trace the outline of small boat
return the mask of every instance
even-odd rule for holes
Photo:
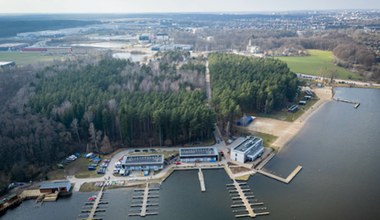
[[[95,201],[97,197],[98,196],[94,195],[90,197],[89,196],[88,201]]]

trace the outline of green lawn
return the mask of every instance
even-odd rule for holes
[[[328,72],[335,70],[337,71],[337,78],[342,79],[359,79],[363,78],[359,75],[350,71],[347,69],[337,66],[333,63],[334,59],[333,53],[330,51],[314,50],[308,50],[309,56],[297,57],[276,57],[279,59],[287,63],[292,72],[314,75],[318,75],[321,76],[321,74],[327,77],[332,76]]]
[[[21,66],[31,64],[35,64],[39,62],[48,62],[52,61],[56,59],[62,59],[63,57],[64,56],[56,55],[46,55],[42,53],[36,52],[2,52],[4,51],[0,52],[0,61],[15,61],[17,65]]]

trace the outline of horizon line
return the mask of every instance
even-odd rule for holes
[[[59,15],[82,14],[105,14],[103,15],[122,14],[250,14],[261,13],[259,14],[268,13],[279,13],[312,12],[321,12],[344,11],[373,11],[380,12],[380,8],[363,9],[353,8],[349,8],[345,9],[308,9],[286,10],[280,10],[268,11],[264,10],[252,11],[167,11],[157,12],[153,11],[137,12],[84,12],[0,12],[0,15],[54,15],[52,14]]]

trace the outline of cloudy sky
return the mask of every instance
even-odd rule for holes
[[[0,13],[116,13],[133,12],[137,13],[146,12],[246,12],[269,11],[307,10],[342,9],[380,9],[380,0],[0,0]]]

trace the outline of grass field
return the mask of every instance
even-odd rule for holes
[[[320,76],[322,72],[328,78],[326,71],[337,70],[337,78],[342,79],[361,79],[361,76],[346,69],[341,67],[336,66],[333,62],[334,62],[334,57],[332,51],[312,50],[308,50],[309,56],[297,57],[279,57],[277,58],[287,63],[292,72],[301,73],[312,75],[318,75]]]
[[[46,55],[42,53],[36,52],[30,52],[24,53],[26,52],[2,52],[4,51],[0,52],[0,61],[15,61],[17,65],[21,66],[31,64],[35,64],[41,62],[47,62],[52,61],[56,59],[62,59],[63,57],[64,56],[55,55],[57,56],[50,55]]]

